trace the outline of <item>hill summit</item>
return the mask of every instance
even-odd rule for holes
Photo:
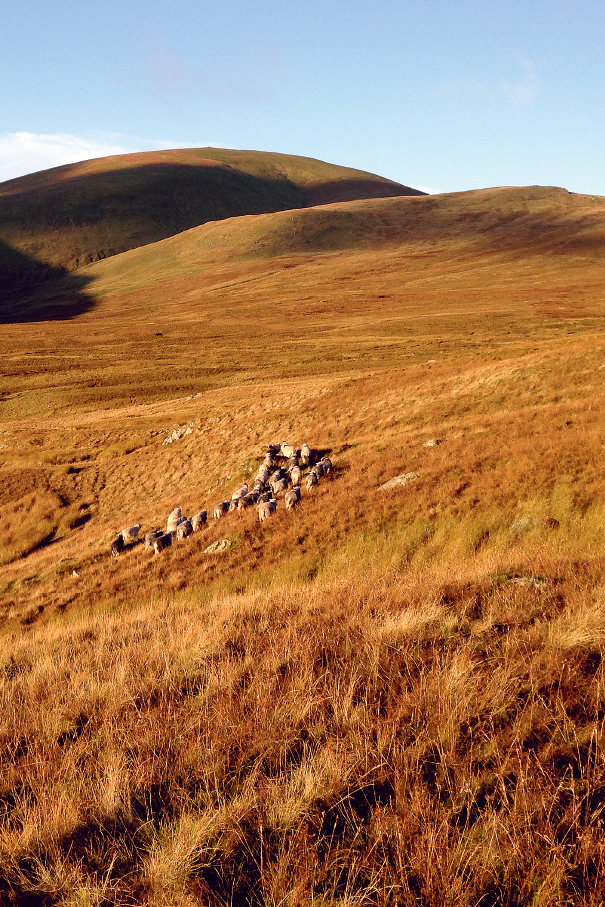
[[[369,173],[302,157],[261,152],[203,148],[119,155],[49,169],[0,184],[0,259],[1,267],[0,289],[9,290],[31,285],[56,274],[56,268],[72,271],[82,266],[173,235],[201,224],[234,216],[265,213],[357,199],[424,194],[417,190]]]

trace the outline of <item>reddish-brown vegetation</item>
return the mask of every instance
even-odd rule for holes
[[[530,188],[427,198],[373,201],[211,224],[86,269],[93,306],[71,321],[5,325],[0,336],[0,613],[3,644],[0,659],[0,898],[10,904],[205,904],[596,905],[605,897],[603,813],[605,802],[603,649],[605,613],[603,316],[602,201]],[[113,532],[136,522],[159,527],[177,504],[188,514],[217,503],[254,475],[267,442],[305,440],[330,456],[336,469],[290,514],[283,507],[263,525],[252,510],[232,514],[156,556],[135,541],[116,562],[108,554]],[[390,477],[413,471],[419,478],[391,491],[378,490]],[[233,544],[223,554],[203,554],[210,543],[227,536]],[[176,427],[192,431],[165,445]],[[18,303],[34,308],[41,296]]]

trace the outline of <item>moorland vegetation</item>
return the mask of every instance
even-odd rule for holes
[[[68,275],[5,299],[0,307],[0,901],[27,905],[469,905],[599,905],[605,897],[604,627],[605,623],[604,347],[605,201],[554,189],[524,186],[436,196],[359,199],[212,222],[82,268],[88,300],[80,310]],[[268,442],[307,440],[332,458],[335,474],[295,509],[261,524],[251,507],[156,555],[133,543],[117,561],[108,554],[114,532],[134,523],[158,526],[177,504],[188,513],[213,505],[255,474]],[[380,488],[390,477],[414,471],[419,478],[389,490]],[[228,531],[230,546],[218,554],[203,551]]]

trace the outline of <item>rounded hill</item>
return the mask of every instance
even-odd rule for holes
[[[424,194],[416,190],[369,173],[301,157],[262,152],[201,148],[119,155],[46,170],[0,184],[0,257],[4,273],[0,288],[7,290],[37,283],[48,267],[73,271],[79,267],[170,236],[207,222],[240,215],[259,214],[355,199]]]

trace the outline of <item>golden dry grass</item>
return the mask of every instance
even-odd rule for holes
[[[96,265],[89,271],[96,307],[69,321],[1,327],[0,522],[2,528],[0,712],[0,896],[9,904],[207,904],[598,905],[605,895],[602,812],[605,804],[603,648],[605,605],[603,320],[602,201],[531,188],[428,198],[374,201],[214,224]],[[260,525],[252,512],[235,513],[154,558],[135,543],[116,563],[108,553],[113,532],[139,520],[145,529],[162,523],[177,503],[188,513],[219,501],[254,473],[265,443],[306,440],[331,456],[337,469],[297,510]],[[390,492],[378,488],[393,475],[412,472],[419,478]],[[205,546],[227,536],[233,544],[224,554],[204,555]],[[169,445],[163,443],[176,427],[192,430]]]

